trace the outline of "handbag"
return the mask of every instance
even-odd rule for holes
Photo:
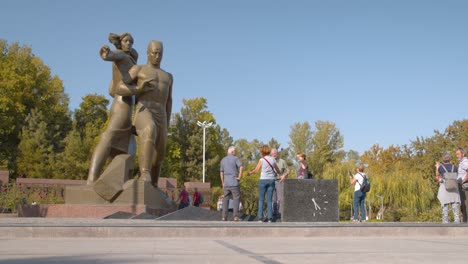
[[[468,191],[468,182],[464,182],[466,183],[462,183],[461,186],[462,190],[464,191]]]
[[[442,164],[441,163],[442,168],[446,171],[445,172],[443,175],[445,186],[446,190],[449,192],[454,192],[458,190],[458,186],[457,179],[458,175],[457,173],[453,171],[454,170],[454,166],[452,166],[452,170],[451,172],[448,172],[444,165]]]

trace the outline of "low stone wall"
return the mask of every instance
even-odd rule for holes
[[[0,185],[7,185],[9,182],[9,172],[5,170],[0,170]]]

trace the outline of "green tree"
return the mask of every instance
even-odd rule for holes
[[[289,144],[290,156],[294,157],[300,152],[305,153],[306,155],[312,151],[314,146],[313,145],[312,137],[313,135],[310,124],[307,122],[302,123],[296,123],[292,125],[289,136],[291,140]]]
[[[16,158],[18,154],[18,146],[20,142],[19,136],[23,126],[26,125],[27,116],[31,114],[32,109],[36,109],[48,118],[44,121],[49,132],[59,139],[52,142],[53,152],[59,152],[63,150],[62,140],[71,128],[71,115],[68,109],[68,95],[65,94],[62,82],[57,76],[51,76],[51,70],[43,63],[41,59],[33,54],[31,47],[21,46],[16,42],[10,45],[4,40],[0,38],[0,88],[2,92],[0,95],[0,160],[4,163],[8,163],[9,170],[14,176],[16,173]]]
[[[98,141],[99,137],[104,130],[107,120],[107,106],[109,102],[103,95],[90,94],[83,97],[79,107],[75,112],[75,118],[73,124],[73,128],[64,140],[65,150],[58,154],[57,161],[55,165],[55,178],[61,178],[83,180],[87,178],[91,157],[94,149]]]
[[[37,178],[51,178],[52,164],[54,164],[55,154],[52,142],[54,140],[54,136],[46,123],[46,119],[43,114],[35,109],[34,108],[26,119],[26,124],[22,129],[20,136],[20,143],[18,147],[18,151],[17,164],[19,172],[28,176],[26,177]]]
[[[308,155],[309,169],[314,173],[315,177],[320,178],[323,173],[324,168],[326,164],[332,164],[343,159],[345,153],[342,149],[344,145],[344,139],[334,123],[327,121],[317,121],[315,124],[315,129],[312,134],[312,140],[313,150]]]
[[[206,98],[196,98],[192,99],[184,99],[182,108],[180,112],[174,114],[171,122],[172,124],[170,131],[172,139],[169,141],[168,152],[168,157],[164,164],[169,168],[178,169],[178,171],[169,172],[165,168],[163,173],[170,173],[175,174],[180,184],[186,181],[198,181],[202,180],[203,161],[203,128],[197,125],[197,121],[204,121],[213,123],[217,122],[212,113],[208,111],[207,102]],[[205,161],[206,165],[206,181],[210,182],[214,185],[220,185],[219,172],[219,163],[225,152],[225,146],[232,142],[227,130],[223,130],[219,125],[214,125],[206,129],[206,151],[205,153],[206,157]],[[177,161],[181,165],[174,165]]]
[[[83,134],[88,124],[92,124],[97,127],[102,127],[105,123],[108,118],[108,111],[107,107],[109,104],[109,100],[104,97],[105,96],[94,94],[90,94],[83,97],[79,109],[76,110],[74,114],[75,118],[74,119],[74,127]]]

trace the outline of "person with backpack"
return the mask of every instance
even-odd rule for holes
[[[454,223],[460,223],[459,208],[460,201],[460,197],[457,180],[458,174],[456,166],[450,163],[451,159],[450,152],[447,151],[442,154],[442,163],[436,162],[436,179],[439,184],[439,187],[437,196],[442,206],[442,223],[449,223],[449,218],[448,214],[449,209],[449,205],[451,205],[454,217]]]
[[[350,184],[354,186],[354,191],[353,206],[354,210],[353,221],[355,223],[359,222],[359,210],[361,213],[361,222],[366,222],[366,213],[365,202],[366,194],[369,189],[370,185],[366,186],[368,183],[367,175],[364,172],[364,165],[359,164],[356,169],[357,173],[353,175],[350,171]]]

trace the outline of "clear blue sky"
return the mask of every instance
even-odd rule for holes
[[[432,136],[434,129],[442,130],[455,120],[466,119],[468,111],[468,1],[396,1],[348,1],[109,1],[58,1],[16,0],[2,2],[0,21],[0,37],[11,43],[15,41],[31,46],[36,54],[63,80],[66,91],[70,97],[70,110],[77,108],[84,95],[92,93],[106,94],[111,75],[111,64],[100,59],[97,52],[103,44],[109,45],[107,38],[109,33],[131,32],[135,40],[134,48],[140,53],[139,64],[146,64],[146,46],[151,39],[163,40],[165,50],[162,68],[174,74],[173,113],[180,110],[183,98],[205,97],[219,125],[229,131],[234,139],[259,139],[266,142],[273,137],[287,147],[291,126],[296,122],[326,120],[334,122],[344,136],[346,150],[353,149],[361,153],[377,143],[383,146],[408,144],[419,136]]]

